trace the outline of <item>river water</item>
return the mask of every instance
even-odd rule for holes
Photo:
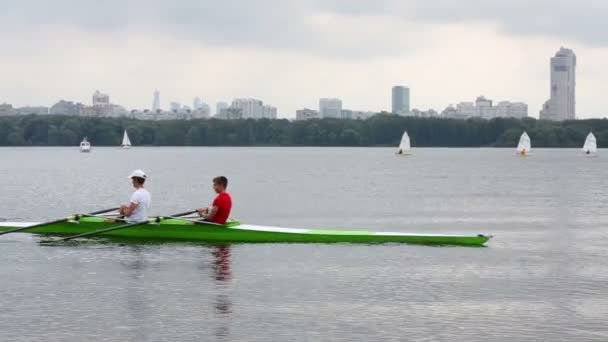
[[[191,244],[126,244],[96,240],[62,246],[40,246],[35,235],[15,234],[0,237],[0,341],[522,341],[608,341],[608,176],[608,155],[601,150],[598,157],[585,157],[576,149],[536,149],[530,158],[516,157],[512,149],[416,149],[413,157],[396,157],[390,148],[135,148],[125,151],[114,148],[95,148],[89,155],[72,148],[0,148],[0,221],[38,221],[110,207],[126,201],[131,191],[128,174],[137,167],[149,173],[148,187],[153,197],[152,214],[169,214],[207,205],[212,200],[211,177],[226,174],[235,203],[233,216],[248,223],[298,227],[424,232],[481,233],[494,235],[487,248],[433,247],[402,245],[304,245],[266,244],[216,247]]]

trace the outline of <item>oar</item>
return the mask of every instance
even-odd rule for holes
[[[150,223],[158,223],[164,218],[160,216],[159,217],[153,218],[146,221],[139,222],[120,225],[119,226],[111,227],[94,231],[70,236],[54,240],[41,241],[42,244],[52,242],[62,242],[67,241],[78,238],[91,236],[107,232],[123,229],[144,225]],[[170,215],[173,217],[183,216],[191,214],[197,211],[192,211],[188,212],[182,213],[175,215]]]
[[[74,235],[59,239],[55,240],[46,240],[39,242],[42,244],[54,242],[63,242],[82,237],[86,237],[95,235],[116,230],[122,229],[139,226],[160,221],[161,217],[155,217],[157,218],[150,219],[146,221],[139,222],[120,225],[119,226],[111,227],[90,232]]]
[[[73,215],[62,219],[46,222],[33,225],[25,227],[22,227],[6,231],[0,232],[0,235],[8,234],[10,233],[19,232],[31,229],[37,228],[54,224],[59,223],[66,222],[66,221],[78,219],[80,215]],[[94,212],[85,215],[93,215],[100,214],[117,210],[120,208],[110,208],[112,209],[107,209]]]
[[[216,223],[209,221],[200,220],[189,218],[180,217],[170,216],[166,216],[162,218],[165,219],[174,219],[186,221],[191,222],[197,224],[213,225],[217,226],[221,226],[223,227],[224,225]]]

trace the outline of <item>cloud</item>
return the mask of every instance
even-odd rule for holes
[[[342,97],[347,108],[365,110],[389,109],[390,87],[396,83],[412,86],[413,107],[443,109],[447,104],[473,100],[483,94],[495,100],[526,101],[530,106],[530,115],[535,116],[549,93],[548,59],[562,44],[573,48],[579,57],[577,112],[586,117],[606,114],[601,88],[608,76],[608,39],[602,35],[608,4],[587,0],[571,4],[561,0],[510,1],[386,0],[258,0],[254,1],[156,0],[58,0],[43,2],[38,0],[0,1],[0,40],[4,43],[0,61],[0,72],[7,81],[0,84],[0,102],[7,101],[17,105],[40,104],[50,105],[62,98],[88,103],[95,88],[110,93],[113,101],[131,108],[149,108],[153,89],[160,88],[163,103],[175,100],[188,104],[194,96],[201,96],[210,103],[240,97],[256,97],[278,107],[282,116],[293,116],[296,108],[317,106],[319,97]]]
[[[306,54],[354,59],[394,55],[395,51],[409,48],[405,40],[390,39],[396,36],[408,36],[408,27],[426,25],[474,24],[483,23],[496,25],[502,33],[518,36],[537,36],[570,40],[591,46],[608,46],[608,38],[605,34],[608,24],[604,19],[608,16],[608,2],[588,0],[573,1],[559,0],[477,0],[465,1],[443,0],[308,0],[258,0],[254,1],[232,0],[215,1],[205,0],[129,0],[58,0],[43,2],[36,0],[0,2],[0,28],[13,31],[58,28],[98,32],[145,33],[152,35],[169,34],[176,39],[187,39],[207,46],[263,48],[299,51]],[[389,31],[378,29],[384,21],[399,31]]]

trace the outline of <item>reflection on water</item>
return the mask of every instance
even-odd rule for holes
[[[213,277],[217,285],[214,302],[215,312],[217,316],[218,326],[215,330],[215,334],[218,339],[223,341],[227,341],[230,335],[230,316],[233,304],[229,294],[226,292],[230,281],[232,279],[230,246],[219,246],[217,247],[213,247],[211,253],[213,257],[212,262]]]
[[[214,271],[215,280],[217,280],[219,284],[224,284],[229,282],[232,277],[230,261],[231,256],[230,253],[230,246],[219,246],[212,249],[212,254],[214,257],[213,269]]]
[[[124,174],[140,167],[149,172],[154,215],[180,211],[213,198],[204,180],[223,173],[230,178],[236,216],[248,223],[302,227],[409,231],[431,233],[487,233],[495,236],[487,248],[434,248],[400,245],[301,245],[269,244],[217,246],[182,244],[139,244],[110,242],[106,245],[103,239],[43,248],[38,245],[39,237],[21,233],[0,237],[0,341],[329,341],[600,341],[608,341],[608,328],[605,323],[608,312],[608,176],[608,157],[581,158],[578,150],[539,150],[529,158],[515,158],[511,150],[489,149],[419,149],[412,158],[395,158],[392,149],[135,148],[128,151],[100,148],[86,157],[71,149],[0,149],[0,217],[37,221],[111,206],[131,194],[129,183],[123,185]],[[235,161],[256,168],[235,167]]]
[[[120,260],[120,265],[126,269],[128,277],[127,281],[128,285],[125,289],[126,297],[126,306],[130,315],[130,320],[136,324],[131,329],[134,333],[135,339],[139,341],[146,341],[149,339],[148,332],[144,323],[150,319],[150,313],[148,307],[149,300],[155,300],[147,297],[144,289],[145,285],[144,273],[149,266],[144,254],[143,247],[139,246],[130,246],[127,250],[129,257],[127,260]]]

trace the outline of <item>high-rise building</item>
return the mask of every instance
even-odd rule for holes
[[[576,57],[572,50],[561,47],[560,49],[550,61],[550,99],[545,102],[540,113],[540,119],[560,121],[561,120],[571,120],[575,119],[575,79]]]
[[[321,98],[319,101],[319,114],[321,118],[342,118],[342,100],[335,98]]]
[[[264,117],[264,106],[262,101],[260,100],[249,98],[238,98],[233,100],[231,107],[233,108],[237,108],[242,110],[242,118],[246,119],[250,118],[257,119]]]
[[[222,111],[222,110],[227,108],[229,107],[228,103],[219,101],[221,102],[219,102],[216,103],[216,110],[215,115],[219,115]]]
[[[182,105],[178,102],[171,102],[170,105],[170,111],[175,113],[181,111],[182,109]]]
[[[488,99],[483,96],[478,96],[475,102],[475,106],[477,113],[476,117],[477,116],[486,119],[491,119],[494,117],[494,113],[492,105],[492,100]]]
[[[152,110],[155,112],[159,110],[160,110],[160,94],[159,90],[155,90],[154,92],[153,99]]]
[[[193,104],[192,108],[195,110],[200,109],[202,102],[201,98],[199,97],[195,97],[193,100]]]
[[[392,114],[404,115],[410,112],[410,91],[408,87],[402,86],[394,86],[392,89]]]
[[[276,119],[277,117],[277,108],[273,106],[268,105],[264,105],[263,108],[262,118],[272,119]]]
[[[314,119],[319,118],[319,112],[316,110],[305,108],[296,111],[296,120],[303,120]]]
[[[95,106],[109,106],[110,102],[109,95],[101,93],[98,89],[93,95],[92,98],[92,105]]]

